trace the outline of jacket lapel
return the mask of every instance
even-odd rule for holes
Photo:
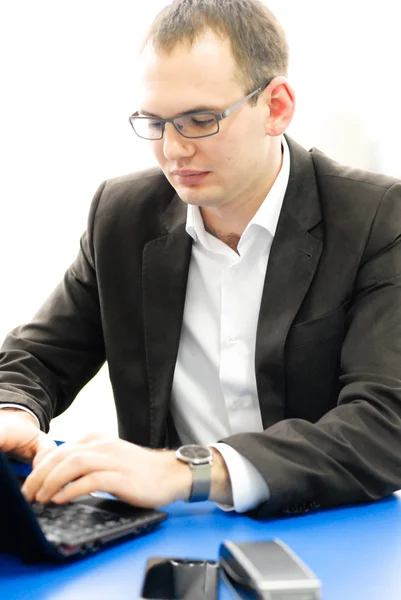
[[[313,230],[322,219],[316,181],[312,159],[309,153],[290,139],[286,138],[289,145],[291,161],[289,181],[271,250],[266,273],[258,323],[255,356],[255,364],[258,393],[263,425],[266,428],[285,417],[285,385],[284,350],[287,334],[311,283],[316,270],[322,249],[322,241],[313,235]]]
[[[180,337],[192,241],[185,229],[186,215],[186,206],[176,194],[162,218],[167,234],[146,243],[143,253],[143,297],[146,355],[149,382],[150,404],[150,447],[159,447],[167,444],[165,435],[172,383]]]

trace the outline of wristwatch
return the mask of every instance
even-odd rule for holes
[[[176,455],[177,459],[188,464],[192,471],[193,477],[193,483],[190,495],[187,502],[197,502],[207,500],[209,496],[211,484],[211,467],[213,455],[210,449],[200,445],[190,444],[182,446],[176,450]]]

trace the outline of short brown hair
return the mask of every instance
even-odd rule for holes
[[[179,42],[191,45],[208,30],[211,30],[222,38],[230,40],[232,52],[238,68],[238,79],[248,94],[273,76],[288,74],[288,46],[285,34],[280,24],[268,8],[258,0],[175,0],[160,11],[151,25],[143,42],[142,50],[150,43],[157,52],[170,52]]]

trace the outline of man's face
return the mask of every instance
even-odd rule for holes
[[[240,205],[256,195],[266,195],[269,178],[269,164],[270,140],[265,131],[265,123],[269,108],[261,97],[255,107],[246,102],[225,119],[221,120],[219,133],[208,138],[188,139],[181,136],[171,123],[166,123],[163,140],[144,142],[151,144],[157,160],[166,177],[184,202],[205,207],[233,204]],[[235,78],[236,65],[231,53],[230,44],[209,32],[193,44],[192,48],[180,44],[169,54],[157,54],[151,46],[145,49],[141,58],[141,99],[139,112],[163,118],[172,117],[189,111],[210,110],[220,113],[246,95],[247,91],[243,89]]]

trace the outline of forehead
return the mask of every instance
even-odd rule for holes
[[[201,106],[220,107],[225,105],[226,101],[241,95],[242,90],[239,81],[235,79],[236,69],[236,64],[233,58],[229,41],[221,39],[209,31],[191,46],[184,44],[177,44],[170,53],[157,52],[150,46],[145,48],[140,58],[139,67],[139,108],[159,116],[167,116]]]

